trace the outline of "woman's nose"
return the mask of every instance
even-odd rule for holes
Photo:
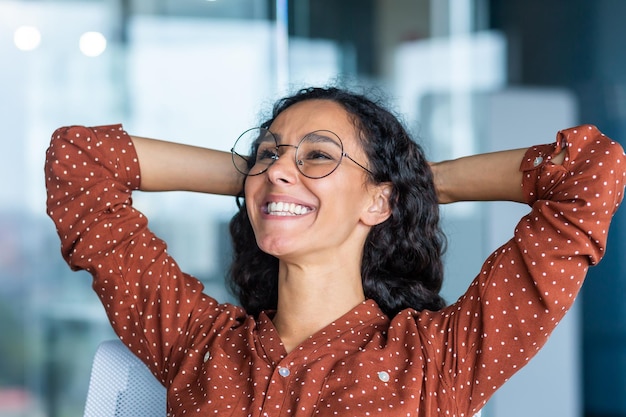
[[[267,174],[270,181],[277,183],[293,183],[299,173],[298,167],[296,166],[295,153],[296,149],[288,149],[283,148],[282,153],[279,148],[279,157],[268,167]],[[289,145],[281,145],[285,147]]]

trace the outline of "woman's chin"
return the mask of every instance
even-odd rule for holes
[[[281,237],[275,238],[257,239],[257,244],[262,251],[268,254],[279,258],[293,252],[295,248],[295,242],[291,239],[287,239]]]

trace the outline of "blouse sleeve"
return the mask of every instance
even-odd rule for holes
[[[139,188],[141,178],[139,162],[131,139],[120,124],[93,128],[76,126],[60,128],[54,133],[46,155],[45,170],[48,214],[54,222],[61,240],[62,255],[73,270],[86,270],[93,275],[93,288],[99,296],[114,329],[124,343],[141,358],[167,386],[186,353],[177,346],[193,346],[194,335],[208,333],[231,326],[243,319],[244,312],[237,307],[219,304],[213,299],[203,294],[203,286],[198,280],[181,272],[180,268],[167,252],[165,243],[150,231],[146,217],[132,206],[131,192]],[[181,343],[182,338],[192,342]]]
[[[423,312],[417,320],[430,357],[435,359],[437,376],[445,390],[456,398],[457,405],[469,415],[481,407],[494,392],[537,353],[571,305],[580,289],[589,266],[597,263],[604,255],[610,221],[623,197],[626,166],[624,152],[620,145],[606,137],[593,126],[587,125],[560,131],[555,144],[531,147],[527,152],[520,168],[523,173],[523,189],[532,211],[519,221],[512,239],[493,253],[485,262],[480,273],[463,296],[454,304],[439,312]],[[567,156],[561,166],[549,161],[565,147]]]

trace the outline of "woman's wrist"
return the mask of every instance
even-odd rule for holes
[[[438,198],[440,204],[446,204],[454,202],[452,198],[449,193],[449,181],[446,176],[446,163],[448,166],[450,161],[443,161],[439,162],[431,162],[430,166],[433,173],[433,179]]]

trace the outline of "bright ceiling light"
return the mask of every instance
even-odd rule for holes
[[[36,27],[32,26],[20,26],[15,30],[14,35],[14,43],[17,48],[23,51],[30,51],[36,49],[40,45],[41,39],[41,35],[39,31]]]
[[[87,56],[92,57],[96,57],[102,54],[106,49],[107,45],[107,41],[105,37],[102,33],[98,32],[85,32],[80,38],[79,43],[79,47],[82,53]]]

